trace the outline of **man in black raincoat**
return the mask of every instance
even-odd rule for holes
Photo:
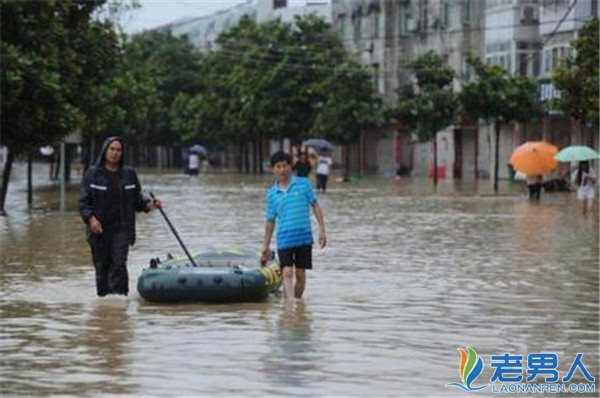
[[[79,200],[79,212],[87,226],[86,230],[96,274],[96,284],[98,297],[110,294],[128,295],[128,275],[126,265],[129,246],[135,243],[135,213],[141,211],[148,212],[160,206],[162,202],[143,197],[140,184],[136,172],[123,164],[124,154],[124,143],[120,137],[110,137],[104,142],[99,156],[94,166],[87,170],[81,182]]]

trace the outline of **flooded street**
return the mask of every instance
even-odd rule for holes
[[[47,183],[47,165],[35,165],[34,211],[27,212],[24,165],[17,165],[7,200],[8,217],[1,218],[1,395],[70,394],[80,396],[104,394],[159,395],[223,395],[464,396],[466,392],[444,386],[460,380],[458,347],[472,346],[486,363],[480,381],[490,378],[489,355],[552,352],[559,356],[558,369],[562,378],[577,353],[584,353],[584,363],[592,375],[599,378],[599,241],[597,216],[585,218],[579,214],[575,194],[543,194],[540,204],[530,204],[519,185],[503,185],[501,195],[492,196],[489,181],[479,181],[479,186],[442,181],[435,196],[427,181],[366,179],[359,183],[332,183],[330,192],[319,197],[325,216],[329,245],[325,250],[313,249],[314,269],[309,273],[305,299],[288,303],[277,295],[262,303],[157,305],[141,300],[136,289],[137,278],[151,257],[183,253],[159,212],[138,216],[137,242],[129,253],[130,297],[97,299],[91,258],[81,222],[75,209],[77,186],[70,187],[66,213],[58,212],[58,188]],[[264,228],[264,192],[272,179],[216,174],[189,179],[175,170],[161,174],[139,171],[143,187],[164,199],[166,212],[191,252],[229,248],[260,250]]]

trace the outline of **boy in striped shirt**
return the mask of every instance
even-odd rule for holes
[[[266,208],[265,215],[266,219],[264,244],[262,252],[263,264],[270,252],[270,244],[274,229],[277,222],[277,233],[276,237],[279,260],[282,272],[285,297],[292,297],[301,298],[305,288],[306,282],[305,270],[312,269],[312,248],[313,240],[310,217],[310,206],[312,208],[318,223],[319,231],[318,240],[321,248],[325,247],[327,241],[322,211],[308,179],[298,178],[292,175],[292,158],[290,154],[278,151],[271,158],[271,165],[276,178],[275,184],[268,189],[266,195]],[[295,285],[293,279],[294,275],[295,266]]]

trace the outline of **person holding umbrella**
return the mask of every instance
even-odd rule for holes
[[[541,193],[543,182],[543,175],[536,175],[534,176],[527,176],[527,183],[529,194],[529,199],[533,201],[534,200],[540,200]]]
[[[554,157],[558,151],[557,147],[549,143],[542,141],[530,141],[521,145],[514,150],[510,158],[510,165],[519,172],[524,173],[527,177],[527,182],[530,200],[539,200],[543,181],[543,175],[556,168],[558,164]]]
[[[588,211],[592,211],[594,196],[595,198],[595,190],[594,186],[596,181],[594,174],[590,167],[590,163],[588,160],[579,162],[578,168],[575,175],[575,182],[578,188],[577,191],[577,198],[581,203],[582,214],[587,215]]]
[[[565,148],[556,154],[555,159],[561,162],[579,162],[578,168],[574,174],[574,182],[577,188],[577,197],[581,204],[582,213],[586,215],[592,208],[595,195],[595,187],[596,179],[590,165],[590,160],[600,159],[600,153],[590,147],[582,145],[574,145]]]

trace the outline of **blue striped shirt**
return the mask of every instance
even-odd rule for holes
[[[309,180],[305,178],[299,178],[292,176],[286,190],[282,190],[279,186],[277,182],[267,190],[265,216],[267,221],[276,223],[277,232],[276,237],[278,250],[307,245],[312,245],[313,241],[310,217],[310,205],[316,203],[317,199],[313,191]]]

